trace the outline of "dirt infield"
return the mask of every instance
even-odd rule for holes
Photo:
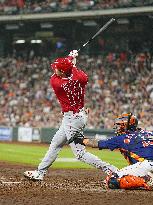
[[[151,191],[135,190],[131,191],[119,190],[108,190],[104,189],[102,179],[104,179],[104,175],[102,175],[101,171],[94,169],[77,169],[73,170],[67,169],[50,169],[44,181],[45,182],[29,182],[23,178],[23,172],[28,169],[32,169],[32,167],[22,166],[16,165],[12,165],[5,163],[0,163],[0,205],[64,205],[104,205],[116,205],[114,204],[123,205],[140,204],[153,205],[153,192]]]

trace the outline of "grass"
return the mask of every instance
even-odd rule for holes
[[[38,144],[31,145],[33,144],[9,143],[1,142],[0,145],[0,161],[3,161],[11,163],[20,164],[24,164],[36,166],[40,163],[45,154],[48,149],[49,145],[36,145]],[[107,150],[99,151],[101,150],[90,148],[86,148],[89,152],[94,154],[103,160],[112,164],[120,168],[127,166],[127,162],[125,160],[118,151],[110,152],[112,151]],[[65,162],[55,161],[53,165],[51,166],[54,168],[92,168],[91,166],[86,164],[79,161],[73,162]],[[74,156],[69,146],[64,146],[60,153],[59,154],[58,158],[74,158]]]

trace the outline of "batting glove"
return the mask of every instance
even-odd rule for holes
[[[71,57],[76,58],[78,55],[78,51],[76,50],[72,50],[69,54],[69,56],[73,56]]]

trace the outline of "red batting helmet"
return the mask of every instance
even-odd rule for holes
[[[66,57],[64,58],[58,58],[51,64],[51,68],[54,70],[57,69],[62,71],[66,74],[67,74],[71,73],[73,65],[72,61],[68,58]]]

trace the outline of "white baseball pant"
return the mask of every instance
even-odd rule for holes
[[[125,175],[127,175],[140,176],[140,177],[144,176],[148,174],[148,172],[153,172],[153,161],[147,160],[142,161],[144,162],[138,162],[132,165],[130,165],[121,169],[120,170],[115,173],[117,173],[119,177],[121,177]]]
[[[87,114],[85,110],[81,109],[79,113],[75,113],[75,114],[71,111],[64,113],[62,123],[60,127],[54,136],[52,140],[49,148],[44,158],[38,167],[38,171],[43,172],[41,173],[46,173],[47,170],[57,158],[59,152],[63,146],[76,132],[77,131],[82,132],[87,122]],[[96,156],[88,152],[86,152],[85,146],[84,146],[80,144],[75,144],[73,141],[70,145],[72,151],[77,159],[102,170],[107,174],[111,173],[109,172],[114,172],[118,170],[115,166],[109,164],[103,161]]]

